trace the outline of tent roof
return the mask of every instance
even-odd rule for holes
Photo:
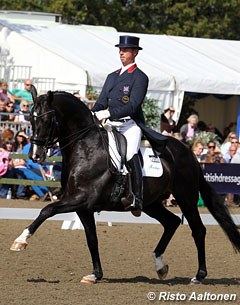
[[[185,91],[220,94],[240,94],[240,41],[234,41],[180,37],[173,36],[129,33],[119,33],[114,28],[79,25],[79,26],[59,24],[50,24],[34,25],[30,22],[24,24],[13,20],[6,20],[2,19],[0,14],[0,24],[18,33],[24,38],[33,41],[38,46],[46,49],[87,72],[91,83],[95,87],[101,88],[103,84],[107,74],[119,68],[120,64],[118,60],[118,49],[113,47],[119,41],[119,35],[128,34],[140,37],[140,44],[144,51],[140,51],[136,61],[138,66],[150,77],[149,90],[154,91]]]

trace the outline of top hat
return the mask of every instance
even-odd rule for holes
[[[139,40],[140,38],[132,36],[120,36],[119,44],[115,45],[115,47],[124,48],[135,48],[139,50],[142,50],[141,46],[140,48],[139,45]]]

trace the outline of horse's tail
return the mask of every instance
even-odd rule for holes
[[[215,192],[215,191],[205,179],[202,170],[200,172],[200,193],[204,202],[205,205],[208,209],[212,215],[217,221],[231,242],[236,252],[240,252],[240,233],[237,226],[233,221],[228,209],[224,204],[224,199]]]

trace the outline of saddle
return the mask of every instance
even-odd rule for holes
[[[123,169],[123,166],[126,165],[127,165],[126,159],[127,145],[127,141],[124,135],[123,135],[114,127],[112,127],[112,132],[114,136],[116,144],[117,149],[119,154],[121,158],[121,169]]]

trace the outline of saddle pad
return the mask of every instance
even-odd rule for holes
[[[141,147],[140,149],[143,159],[143,163],[144,165],[142,169],[143,176],[150,177],[159,177],[163,174],[163,170],[162,165],[160,158],[156,157],[155,156],[152,150],[152,148],[148,147]],[[113,133],[108,131],[109,147],[109,151],[113,165],[118,169],[120,170],[120,166],[121,158],[118,152]],[[126,174],[126,170],[125,168],[125,172]]]

